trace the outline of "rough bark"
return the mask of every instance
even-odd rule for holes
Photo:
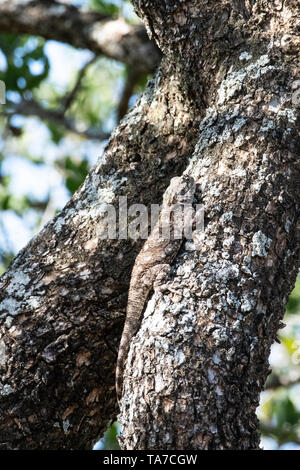
[[[51,0],[29,0],[24,6],[24,2],[16,2],[9,0],[0,4],[0,33],[28,34],[67,43],[77,48],[88,49],[92,51],[97,55],[102,55],[122,62],[140,72],[153,72],[159,63],[161,55],[154,42],[149,40],[144,27],[140,25],[130,25],[121,18],[117,19],[97,12],[79,10],[72,5],[65,4]]]
[[[140,0],[134,2],[147,19],[148,27],[169,59],[175,63],[188,93],[196,96],[200,78],[207,107],[206,115],[201,124],[198,141],[188,169],[198,183],[197,199],[205,206],[205,232],[195,234],[194,243],[187,243],[177,259],[163,292],[155,292],[148,304],[140,330],[133,340],[125,373],[120,419],[124,429],[120,440],[124,449],[255,449],[259,447],[259,436],[255,411],[268,373],[268,357],[299,267],[299,240],[297,234],[300,201],[299,188],[300,119],[299,42],[299,1],[274,2],[260,1],[218,2],[218,12],[215,1],[153,1]],[[204,83],[203,76],[209,70],[214,72],[215,82]]]
[[[171,177],[181,173],[194,147],[201,113],[181,90],[173,69],[165,62],[136,106],[115,131],[106,149],[104,162],[100,161],[90,173],[85,183],[60,214],[41,231],[18,255],[0,281],[0,353],[1,380],[0,393],[0,447],[7,449],[90,448],[104,432],[108,422],[116,415],[116,406],[114,368],[126,305],[130,271],[142,241],[124,240],[101,240],[99,235],[103,222],[100,205],[106,202],[117,205],[119,195],[128,195],[128,203],[160,203],[162,195]]]

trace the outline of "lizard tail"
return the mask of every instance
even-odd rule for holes
[[[120,401],[122,395],[123,383],[123,375],[128,354],[132,338],[138,330],[145,296],[144,293],[144,286],[142,289],[138,289],[133,294],[129,288],[129,299],[128,301],[126,318],[119,348],[117,361],[116,372],[116,390],[118,402]],[[141,302],[141,297],[143,301],[142,307],[140,306]]]
[[[122,336],[121,342],[119,348],[116,369],[116,391],[118,402],[120,401],[122,394],[123,380],[123,376],[125,365],[126,360],[128,355],[129,347],[132,334],[124,329]]]

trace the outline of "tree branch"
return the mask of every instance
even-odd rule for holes
[[[118,106],[117,117],[118,123],[124,117],[128,110],[129,102],[130,99],[134,91],[134,89],[141,75],[134,70],[129,68],[128,74],[122,93]]]
[[[143,72],[153,72],[159,63],[161,55],[155,43],[150,41],[143,26],[127,24],[123,19],[113,19],[109,16],[90,11],[86,12],[80,10],[71,5],[50,0],[43,1],[33,0],[26,3],[18,3],[8,0],[0,4],[0,33],[28,34],[67,43],[77,48],[89,49],[97,55],[102,55],[114,59]]]
[[[43,120],[49,120],[61,125],[70,131],[79,135],[92,139],[105,140],[109,138],[110,134],[93,127],[87,127],[85,124],[76,122],[72,119],[65,116],[65,109],[60,110],[50,109],[46,109],[33,99],[29,100],[22,99],[18,104],[7,100],[7,106],[11,106],[11,110],[6,109],[0,113],[0,115],[11,116],[15,114],[19,114],[25,116],[36,116]]]
[[[81,87],[81,84],[86,72],[90,65],[91,65],[96,61],[97,57],[95,56],[94,56],[82,67],[78,74],[77,79],[74,85],[72,90],[63,98],[62,109],[62,113],[65,114],[72,104],[77,94]]]

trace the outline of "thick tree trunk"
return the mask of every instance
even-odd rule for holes
[[[155,292],[145,312],[141,327],[131,346],[124,381],[124,389],[120,418],[123,428],[120,441],[124,449],[255,449],[259,447],[258,423],[255,412],[268,372],[268,357],[283,315],[288,296],[293,286],[299,264],[299,242],[297,238],[297,223],[299,215],[299,104],[299,38],[295,22],[299,20],[299,2],[291,1],[276,9],[271,2],[235,2],[239,9],[230,8],[231,3],[222,2],[215,14],[215,1],[165,1],[137,2],[160,46],[170,59],[176,61],[186,88],[195,95],[205,72],[214,70],[214,93],[209,82],[202,88],[208,107],[200,128],[199,138],[188,169],[198,183],[197,199],[205,206],[205,231],[194,234],[194,244],[187,243],[179,255],[163,291]]]
[[[101,241],[98,236],[103,223],[99,206],[103,201],[117,205],[119,195],[128,195],[128,202],[158,203],[171,176],[181,173],[185,165],[198,183],[197,200],[205,205],[205,232],[195,234],[195,242],[183,246],[163,291],[155,294],[148,305],[141,328],[133,341],[126,370],[120,419],[123,424],[122,446],[127,449],[150,449],[257,448],[259,443],[255,410],[268,370],[268,355],[300,262],[296,239],[296,224],[299,211],[299,134],[299,76],[297,22],[299,6],[296,0],[283,3],[260,0],[243,2],[140,0],[134,2],[166,57],[160,70],[135,108],[116,130],[106,150],[106,160],[92,170],[84,185],[62,212],[20,253],[1,280],[0,308],[1,340],[0,440],[2,448],[89,448],[116,412],[113,366],[125,308],[130,271],[141,242],[119,240]]]
[[[95,11],[82,11],[72,5],[53,0],[29,0],[25,3],[12,0],[0,1],[0,33],[8,33],[38,35],[46,39],[61,41],[78,48],[91,50],[97,55],[102,55],[122,62],[140,72],[154,72],[160,60],[160,52],[153,41],[149,41],[145,29],[142,25],[130,25],[120,18],[113,18],[109,15],[101,14]]]

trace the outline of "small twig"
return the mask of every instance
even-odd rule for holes
[[[73,119],[65,117],[63,111],[55,109],[46,109],[37,102],[33,100],[23,100],[19,103],[14,103],[7,100],[7,106],[13,108],[10,110],[6,109],[0,113],[0,115],[3,115],[9,118],[15,114],[20,114],[26,116],[37,116],[43,120],[49,120],[57,123],[63,126],[67,129],[79,135],[94,139],[105,140],[109,138],[110,134],[99,130],[99,129],[92,127],[88,127],[84,124],[76,123]]]
[[[63,101],[62,110],[62,114],[64,115],[71,105],[75,98],[81,86],[82,81],[87,70],[89,66],[95,62],[98,57],[95,54],[81,69],[78,74],[77,79],[73,88],[64,98]]]
[[[130,68],[129,70],[127,79],[124,86],[118,108],[117,118],[118,122],[124,117],[128,110],[129,102],[130,99],[134,91],[134,89],[140,77],[140,73],[138,72],[134,69]]]
[[[276,375],[272,375],[267,381],[266,385],[265,386],[265,390],[273,390],[282,387],[287,388],[295,385],[299,385],[300,383],[300,378],[294,379],[296,380],[291,380],[287,382],[286,383],[282,381],[280,377]]]

